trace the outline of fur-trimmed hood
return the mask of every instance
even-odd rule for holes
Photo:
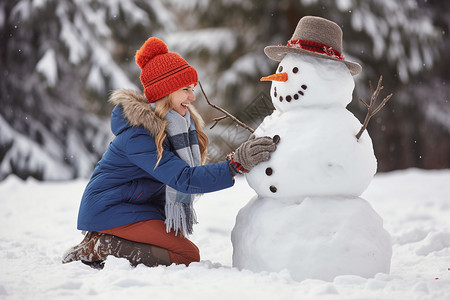
[[[109,102],[116,106],[112,114],[111,125],[113,133],[116,135],[126,128],[131,126],[134,127],[143,127],[150,133],[152,137],[156,137],[163,126],[164,121],[156,115],[146,99],[145,95],[139,93],[131,90],[120,89],[113,91],[109,99]],[[201,128],[203,128],[204,124],[203,120],[194,108],[190,105],[189,109],[190,113],[196,117]],[[121,124],[124,122],[112,122],[117,118],[123,119],[129,124]],[[119,110],[117,106],[121,106]]]

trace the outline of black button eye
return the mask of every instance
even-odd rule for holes
[[[281,65],[278,70],[280,72],[282,72],[283,68]]]
[[[296,67],[294,67],[292,71],[293,73],[297,73],[298,72],[298,68]]]

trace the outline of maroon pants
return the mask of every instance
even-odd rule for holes
[[[168,250],[170,258],[172,263],[189,265],[192,262],[196,262],[200,261],[200,256],[198,247],[196,245],[179,233],[177,235],[172,231],[168,233],[166,231],[166,226],[162,220],[147,220],[118,227],[98,232],[117,236],[125,239],[142,243],[151,244]]]

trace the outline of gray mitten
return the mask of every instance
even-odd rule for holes
[[[246,171],[250,171],[253,167],[262,162],[270,159],[270,152],[276,151],[276,141],[269,137],[261,137],[257,138],[252,134],[249,139],[238,147],[235,152],[233,157],[233,161],[241,165]]]

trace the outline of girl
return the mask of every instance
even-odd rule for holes
[[[202,130],[203,122],[190,104],[196,100],[192,90],[198,82],[197,71],[177,54],[168,51],[166,44],[153,36],[147,40],[136,55],[136,61],[141,69],[141,79],[145,96],[128,90],[118,90],[113,93],[109,101],[115,105],[111,119],[111,127],[115,137],[97,165],[82,197],[78,218],[78,229],[88,232],[82,242],[66,251],[62,259],[63,263],[81,261],[95,268],[102,268],[107,255],[128,259],[133,266],[142,263],[148,266],[179,264],[188,264],[200,260],[199,249],[185,236],[191,233],[196,220],[193,204],[194,194],[212,192],[233,186],[235,174],[248,171],[258,163],[268,160],[276,146],[270,137],[251,138],[231,153],[225,161],[216,164],[204,165],[207,153],[208,139]]]

